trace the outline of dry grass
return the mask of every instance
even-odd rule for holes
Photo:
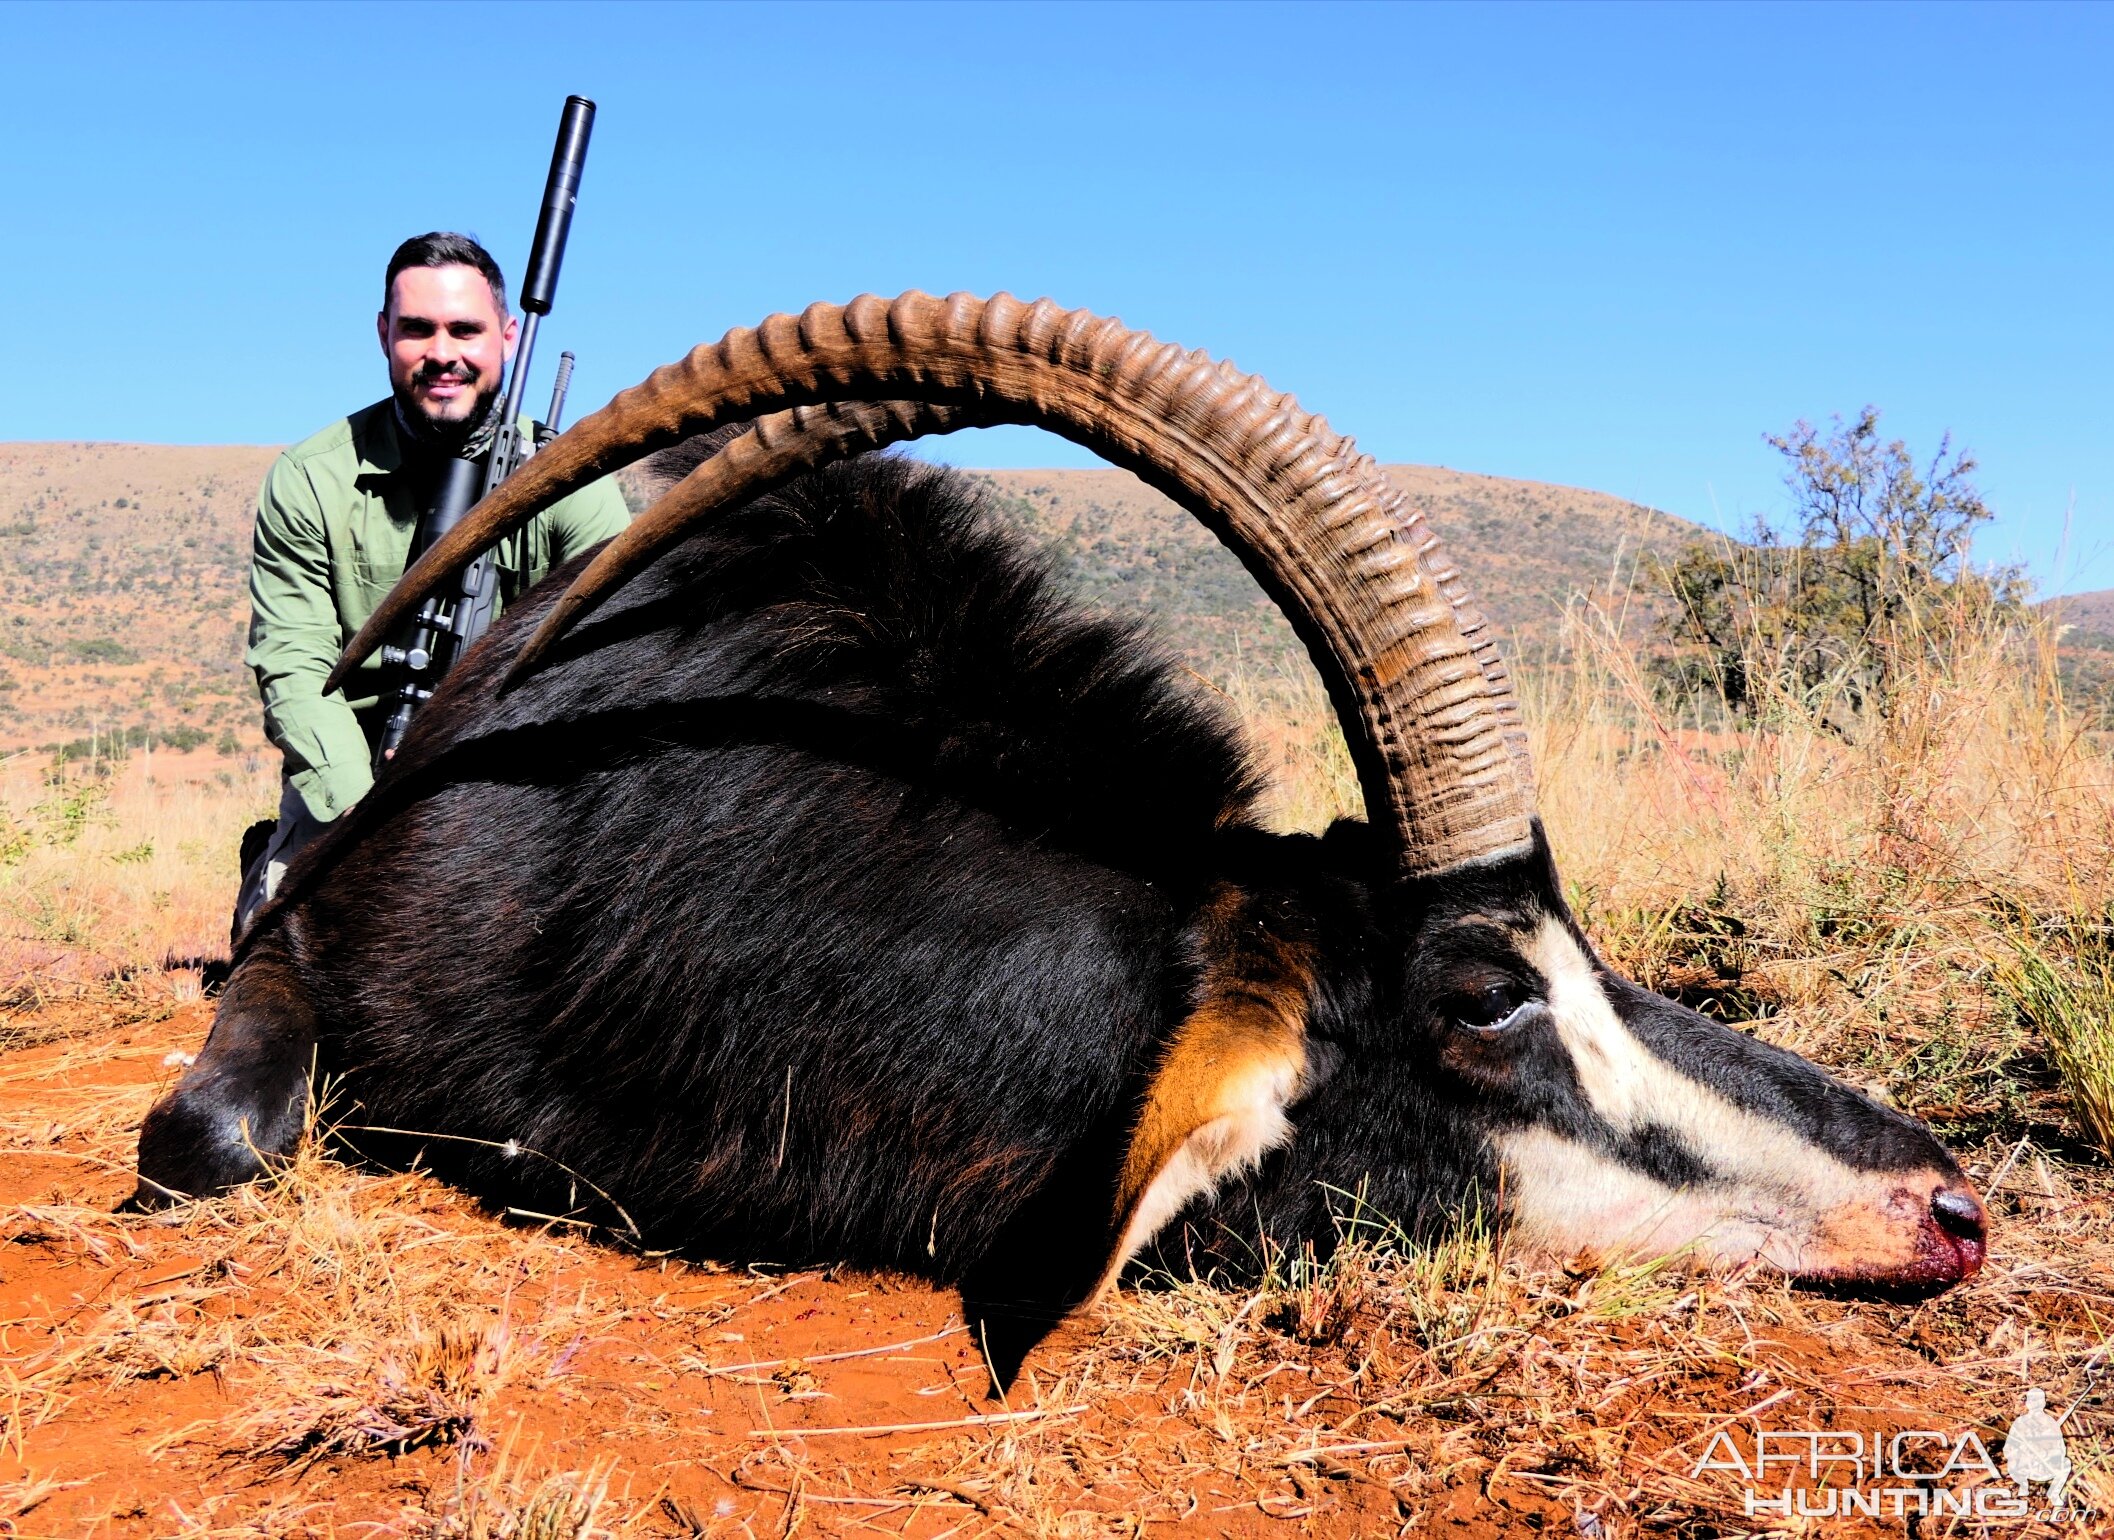
[[[420,1459],[447,1478],[370,1508],[396,1533],[501,1540],[797,1532],[1128,1534],[1164,1522],[1205,1534],[1279,1518],[1329,1532],[1404,1533],[1453,1521],[1584,1537],[1777,1533],[1694,1462],[1719,1428],[1972,1428],[1995,1450],[2030,1385],[2064,1408],[2080,1498],[2114,1512],[2107,1385],[2114,1376],[2114,1183],[2102,1154],[2110,1129],[2114,766],[2068,719],[2038,636],[1964,631],[1886,722],[1848,736],[1829,727],[1830,701],[1775,696],[1756,722],[1670,712],[1605,604],[1571,614],[1570,669],[1528,681],[1543,807],[1579,912],[1618,965],[1692,1003],[1829,1062],[1935,1120],[1988,1196],[1997,1221],[1992,1261],[1978,1281],[1922,1305],[1841,1302],[1760,1279],[1699,1278],[1656,1264],[1578,1276],[1523,1264],[1474,1226],[1437,1249],[1409,1251],[1377,1215],[1329,1263],[1283,1257],[1259,1290],[1172,1279],[1131,1292],[1036,1356],[1009,1407],[1042,1415],[971,1425],[976,1399],[865,1403],[879,1359],[792,1358],[749,1334],[797,1281],[692,1273],[641,1304],[638,1265],[575,1236],[504,1227],[423,1178],[350,1171],[309,1148],[280,1181],[159,1221],[116,1218],[63,1182],[0,1212],[7,1248],[124,1279],[0,1353],[0,1446],[24,1464],[0,1489],[0,1516],[53,1511],[74,1489],[37,1450],[112,1398],[210,1382],[225,1393],[159,1439],[201,1495],[172,1499],[155,1534],[334,1534],[332,1484]],[[269,779],[181,781],[135,762],[54,782],[20,759],[0,768],[0,922],[17,945],[110,965],[15,995],[15,1022],[45,1021],[66,991],[98,1003],[95,1040],[43,1049],[32,1073],[0,1059],[0,1099],[34,1073],[36,1096],[0,1101],[0,1160],[63,1158],[87,1174],[124,1169],[152,1075],[164,1045],[153,1029],[126,1043],[112,1025],[165,1019],[194,984],[154,985],[161,960],[210,952],[224,929],[236,834],[273,799]],[[1226,684],[1281,783],[1274,818],[1314,828],[1356,804],[1347,760],[1312,679],[1287,673]],[[515,1431],[520,1408],[610,1445],[551,1454]],[[656,1451],[711,1473],[716,1501],[638,1475]],[[958,1427],[863,1440],[801,1435],[809,1427],[957,1421]],[[580,1363],[614,1340],[627,1376],[591,1391]],[[817,1289],[812,1308],[850,1333],[849,1278]],[[2007,1535],[2088,1534],[2082,1521],[2005,1525]],[[915,1346],[944,1319],[890,1332]]]
[[[176,964],[195,970],[201,960],[225,955],[241,832],[252,821],[276,811],[277,767],[196,752],[136,751],[126,758],[53,766],[48,757],[23,752],[0,760],[0,1044],[9,1043],[7,1013],[27,1014],[49,1001],[93,990],[125,996],[125,985]]]
[[[2071,1095],[2077,1118],[2103,1150],[2114,1150],[2114,940],[2104,927],[2071,934],[2051,942],[2044,929],[2022,924],[2014,960],[1995,969],[1995,983],[2009,998],[2021,1026],[2037,1030]]]
[[[422,1536],[573,1540],[616,1534],[741,1534],[729,1513],[759,1518],[751,1533],[850,1533],[852,1518],[893,1518],[929,1535],[970,1520],[1008,1534],[1134,1534],[1137,1522],[1234,1527],[1233,1513],[1316,1520],[1329,1532],[1406,1533],[1442,1514],[1598,1536],[1745,1533],[1722,1480],[1693,1473],[1712,1432],[1725,1427],[1972,1428],[1994,1448],[2029,1383],[2083,1409],[2069,1424],[2080,1497],[2101,1513],[2114,1507],[2101,1386],[2114,1310],[2103,1276],[2105,1211],[2016,1205],[1988,1275],[1921,1307],[1837,1303],[1762,1281],[1693,1277],[1650,1264],[1578,1276],[1520,1265],[1480,1230],[1418,1253],[1375,1230],[1324,1264],[1285,1258],[1262,1288],[1241,1292],[1176,1278],[1130,1292],[1033,1360],[1009,1407],[1062,1413],[875,1441],[804,1437],[795,1423],[811,1397],[853,1393],[819,1358],[783,1376],[707,1376],[726,1388],[717,1467],[735,1496],[716,1505],[674,1498],[618,1474],[667,1438],[644,1409],[665,1386],[642,1353],[615,1390],[564,1402],[565,1416],[616,1441],[602,1461],[561,1468],[519,1455],[502,1409],[576,1376],[562,1346],[618,1336],[633,1348],[706,1339],[779,1284],[723,1277],[725,1300],[701,1307],[659,1296],[650,1329],[629,1325],[619,1268],[576,1273],[595,1247],[492,1226],[422,1179],[372,1176],[308,1156],[280,1185],[191,1210],[172,1227],[59,1205],[27,1221],[46,1251],[98,1246],[153,1266],[133,1298],[76,1316],[41,1355],[13,1362],[16,1444],[31,1447],[122,1381],[213,1374],[230,1387],[221,1412],[163,1436],[173,1469],[203,1469],[211,1498],[173,1503],[174,1534],[333,1534],[328,1475],[426,1442],[447,1445],[445,1473],[403,1506],[388,1531]],[[288,1464],[326,1468],[304,1486],[258,1488],[246,1505],[223,1501]],[[820,1423],[896,1424],[838,1399],[818,1407]],[[57,1489],[50,1476],[0,1494],[35,1503]],[[779,1430],[740,1448],[747,1422]],[[197,1260],[172,1281],[171,1251]]]
[[[616,1472],[613,1457],[583,1472],[565,1471],[534,1474],[532,1462],[520,1458],[510,1443],[486,1470],[461,1469],[452,1499],[441,1512],[421,1515],[404,1527],[417,1540],[598,1540],[633,1529],[613,1512],[610,1489]]]
[[[1764,698],[1757,720],[1707,729],[1666,719],[1601,610],[1575,616],[1580,642],[1574,672],[1545,682],[1537,718],[1546,814],[1579,909],[1617,961],[1645,981],[1729,1018],[1764,1021],[1767,1034],[1880,1084],[1896,1101],[1969,1133],[2060,1131],[2066,1112],[2048,1064],[2052,1047],[2003,983],[2024,940],[2066,968],[2114,914],[2114,767],[2066,712],[2046,631],[1990,623],[1943,626],[1900,681],[1893,713],[1840,733],[1827,691],[1801,696],[1779,686]],[[2076,1055],[2071,1111],[2105,1099],[2113,1088]],[[2067,1131],[2090,1141],[2090,1117],[2072,1117]],[[1782,678],[1759,659],[1750,678]]]
[[[1648,1264],[1578,1279],[1520,1267],[1474,1235],[1436,1253],[1408,1256],[1363,1247],[1341,1254],[1325,1269],[1266,1289],[1260,1305],[1196,1286],[1121,1300],[1100,1349],[1115,1358],[1177,1349],[1189,1354],[1200,1428],[1284,1473],[1283,1508],[1308,1504],[1334,1480],[1377,1476],[1406,1520],[1466,1488],[1493,1499],[1506,1472],[1548,1497],[1553,1521],[1592,1513],[1605,1531],[1713,1529],[1730,1517],[1723,1490],[1694,1478],[1695,1461],[1712,1430],[1755,1417],[1773,1427],[2005,1426],[2027,1382],[2044,1381],[2055,1404],[2092,1391],[2105,1358],[2106,1296],[2098,1296],[2092,1327],[2059,1348],[2042,1317],[2057,1294],[2092,1295],[2085,1280],[2033,1271],[1906,1313],[1818,1301],[1777,1284],[1700,1279]],[[2114,1494],[2101,1446],[2073,1437],[2073,1456],[2093,1462],[2085,1483],[2102,1512]],[[1547,1508],[1517,1498],[1504,1505],[1520,1516]],[[1929,1356],[1898,1351],[1903,1332]]]
[[[610,1468],[530,1478],[490,1416],[501,1391],[536,1392],[567,1376],[569,1360],[623,1320],[625,1305],[605,1291],[555,1286],[562,1274],[604,1258],[589,1242],[493,1225],[424,1177],[356,1172],[327,1157],[314,1139],[276,1181],[158,1218],[126,1218],[59,1188],[45,1203],[16,1203],[0,1214],[0,1241],[115,1271],[122,1279],[38,1327],[26,1352],[18,1335],[0,1355],[0,1446],[19,1452],[124,1387],[209,1376],[222,1391],[209,1415],[166,1429],[152,1442],[155,1458],[202,1460],[221,1487],[430,1447],[457,1451],[456,1479],[420,1509],[411,1533],[485,1540],[589,1540],[608,1499]],[[136,1083],[77,1112],[57,1139],[32,1116],[0,1116],[0,1153],[59,1157],[90,1173],[125,1168],[151,1086]],[[231,1528],[208,1505],[173,1510],[182,1532],[225,1537],[258,1525],[255,1513]],[[64,1082],[107,1053],[82,1046],[38,1067],[39,1082]],[[305,1507],[279,1494],[267,1534],[310,1533]],[[0,1487],[0,1502],[42,1503],[48,1478]],[[717,1302],[687,1313],[704,1322],[724,1315]]]
[[[1900,689],[1895,713],[1845,734],[1835,694],[1772,691],[1753,720],[1668,704],[1625,626],[1620,595],[1577,604],[1567,620],[1567,665],[1523,680],[1544,816],[1576,909],[1612,962],[1644,983],[1833,1065],[1957,1134],[2068,1139],[2114,1152],[2114,759],[2065,709],[2049,628],[2028,624],[1949,627]],[[1236,679],[1226,691],[1280,782],[1271,811],[1279,827],[1316,829],[1359,806],[1354,776],[1317,680],[1283,675]],[[1749,676],[1764,683],[1783,675],[1758,658]]]

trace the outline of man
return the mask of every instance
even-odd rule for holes
[[[381,697],[401,676],[375,656],[365,662],[354,686],[326,697],[321,685],[345,645],[404,572],[421,514],[449,457],[482,457],[498,432],[502,379],[519,337],[500,269],[478,242],[458,234],[434,232],[405,241],[389,261],[377,332],[388,367],[391,395],[286,450],[271,467],[260,492],[250,583],[252,614],[247,661],[257,675],[268,735],[284,756],[282,798],[270,841],[246,865],[233,928],[238,938],[297,852],[371,786],[373,748],[386,714]],[[510,602],[554,567],[621,530],[629,515],[613,480],[605,478],[551,506],[496,551],[500,603]]]

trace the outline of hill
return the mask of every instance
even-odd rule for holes
[[[231,755],[263,749],[252,684],[240,660],[248,614],[244,588],[256,488],[276,449],[256,446],[179,447],[106,443],[0,443],[0,752],[151,734],[176,747],[210,744]],[[1050,549],[1061,571],[1089,603],[1145,613],[1201,671],[1222,679],[1238,668],[1273,668],[1300,656],[1293,635],[1240,565],[1205,530],[1127,472],[1102,469],[970,472],[989,485],[1001,516]],[[1632,568],[1640,553],[1677,549],[1698,527],[1603,494],[1425,467],[1395,466],[1388,471],[1442,532],[1517,654],[1551,647],[1563,602]]]
[[[1222,678],[1236,666],[1274,666],[1301,653],[1290,629],[1233,556],[1203,527],[1126,471],[1100,470],[976,472],[996,493],[1002,514],[1051,549],[1060,570],[1092,604],[1143,611],[1204,671]],[[1688,521],[1596,492],[1430,467],[1395,465],[1384,470],[1445,540],[1516,661],[1548,655],[1555,649],[1562,610],[1575,594],[1628,583],[1641,560],[1670,555],[1707,532]]]
[[[86,751],[117,738],[245,756],[265,751],[251,679],[241,660],[247,617],[245,585],[255,490],[277,449],[267,446],[165,446],[107,443],[0,443],[0,754],[26,749]],[[1264,683],[1304,666],[1296,638],[1237,561],[1191,518],[1125,471],[1093,469],[969,471],[989,487],[998,515],[1048,550],[1062,576],[1090,605],[1145,615],[1195,669],[1219,682],[1239,674]],[[1698,525],[1602,493],[1432,467],[1394,465],[1385,470],[1448,543],[1517,663],[1554,655],[1564,606],[1579,592],[1636,590],[1627,617],[1640,628],[1656,613],[1649,564],[1708,534]],[[2114,698],[2114,589],[2052,600],[2042,607],[2064,622],[2061,664],[2073,698],[2103,715]]]
[[[2067,698],[2085,712],[2090,723],[2100,729],[2114,729],[2114,588],[2064,596],[2043,602],[2040,610],[2054,617],[2060,627],[2059,666]]]
[[[81,740],[84,746],[145,728],[175,746],[214,745],[231,755],[264,749],[252,679],[240,662],[248,616],[245,584],[256,489],[276,449],[259,447],[188,447],[97,443],[0,443],[0,752]]]
[[[2075,628],[2076,633],[2107,639],[2109,645],[2114,645],[2114,588],[2064,596],[2044,601],[2041,608],[2057,617],[2061,623]]]

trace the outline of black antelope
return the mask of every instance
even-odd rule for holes
[[[622,536],[534,592],[446,679],[376,789],[303,858],[242,945],[206,1049],[142,1129],[141,1201],[210,1192],[259,1174],[296,1144],[313,1066],[349,1121],[451,1137],[352,1141],[382,1158],[416,1155],[479,1194],[541,1211],[607,1194],[655,1245],[707,1254],[885,1263],[957,1283],[1004,1376],[1050,1324],[1146,1254],[1239,1263],[1275,1246],[1332,1245],[1345,1193],[1425,1236],[1481,1204],[1531,1246],[1756,1262],[1798,1277],[1934,1289],[1973,1275],[1984,1257],[1984,1208],[1930,1133],[1811,1065],[1613,975],[1568,911],[1543,833],[1509,677],[1458,573],[1370,459],[1257,379],[1054,304],[909,294],[771,318],[658,371],[540,454],[421,562],[348,649],[341,674],[480,548],[586,480],[719,429],[687,474]],[[866,451],[922,434],[999,421],[1045,425],[1164,489],[1236,551],[1298,629],[1334,699],[1360,774],[1367,816],[1318,838],[1264,833],[1238,734],[1138,632],[1070,609],[958,476]]]

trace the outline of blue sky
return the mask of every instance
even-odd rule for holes
[[[1999,521],[1980,554],[2027,561],[2047,592],[2114,586],[2114,89],[2114,10],[2104,6],[1630,7],[433,5],[0,5],[9,211],[0,240],[0,438],[283,443],[383,393],[371,324],[383,262],[401,236],[438,225],[477,232],[518,277],[562,96],[580,92],[601,106],[572,244],[539,359],[544,380],[561,346],[577,351],[576,414],[695,343],[780,308],[912,287],[1047,294],[1230,358],[1297,396],[1380,457],[1593,487],[1726,527],[1784,502],[1766,432],[1876,402],[1889,428],[1926,452],[1946,428],[1976,453]],[[1069,444],[1021,429],[952,440],[939,453],[968,465],[1086,464]]]

